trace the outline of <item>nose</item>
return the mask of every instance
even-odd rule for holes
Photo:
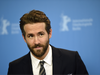
[[[39,38],[37,37],[35,37],[34,42],[35,44],[39,44],[40,42]]]

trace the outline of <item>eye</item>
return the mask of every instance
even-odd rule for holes
[[[45,34],[41,32],[40,31],[39,36],[43,36]]]
[[[41,37],[43,34],[40,34]]]
[[[32,38],[34,36],[29,36],[29,38]]]
[[[30,34],[29,33],[28,38],[32,38],[33,36],[34,35]]]

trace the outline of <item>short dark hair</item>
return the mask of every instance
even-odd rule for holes
[[[24,36],[25,38],[25,32],[24,28],[25,24],[30,24],[28,23],[32,24],[31,23],[44,22],[46,24],[45,28],[48,34],[49,34],[51,28],[50,21],[44,12],[37,10],[34,10],[30,11],[30,12],[23,15],[20,19],[20,28],[22,32],[22,33]]]

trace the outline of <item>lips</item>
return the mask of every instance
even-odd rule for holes
[[[32,48],[35,50],[42,50],[43,46],[44,45],[39,44],[35,44]]]
[[[34,49],[38,50],[42,49],[42,47],[35,47]]]

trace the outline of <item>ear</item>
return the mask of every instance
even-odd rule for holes
[[[25,36],[22,34],[22,36],[25,42],[26,42]]]
[[[52,29],[50,29],[49,36],[49,40],[52,36]]]

